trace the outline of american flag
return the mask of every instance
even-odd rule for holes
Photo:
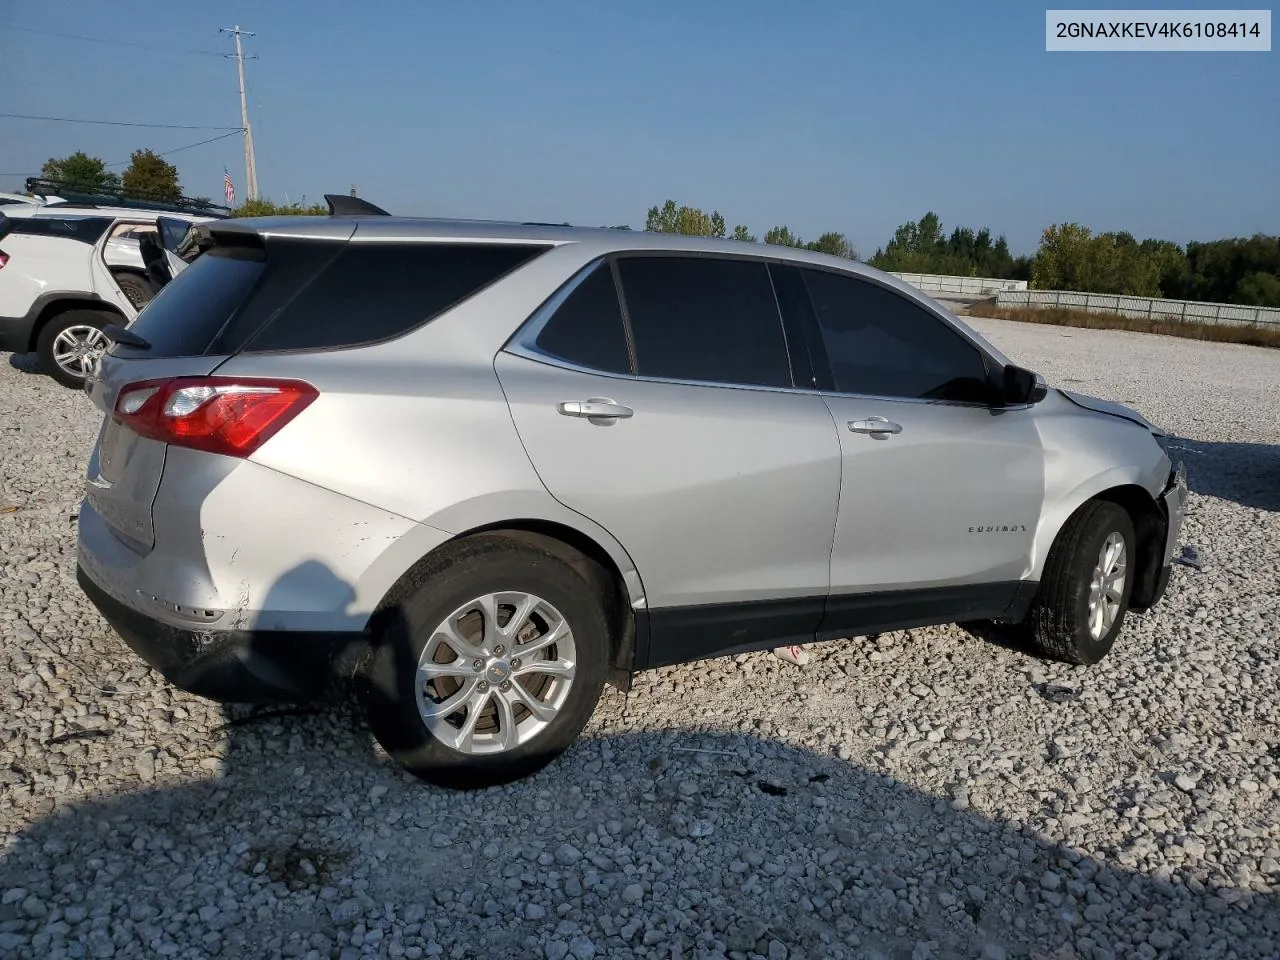
[[[232,179],[229,173],[224,171],[224,193],[227,205],[229,206],[234,204],[235,193]]]

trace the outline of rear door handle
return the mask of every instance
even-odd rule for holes
[[[585,401],[568,401],[559,403],[557,407],[559,413],[566,416],[585,418],[592,420],[610,420],[630,418],[635,414],[633,409],[607,398],[592,398]]]
[[[848,421],[848,427],[851,432],[866,434],[883,439],[889,435],[902,433],[902,426],[883,417],[872,417],[862,420]]]

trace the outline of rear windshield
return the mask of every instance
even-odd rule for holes
[[[175,281],[168,284],[152,299],[129,328],[148,342],[151,348],[141,351],[117,343],[111,350],[114,355],[156,358],[203,355],[220,330],[239,306],[243,304],[267,267],[266,253],[259,249],[230,248],[211,250],[182,271]]]
[[[153,358],[289,350],[333,349],[371,343],[400,336],[438,316],[544,251],[546,247],[519,245],[421,243],[417,244],[343,243],[309,240],[273,240],[265,248],[215,248],[198,257],[144,309],[130,329],[152,345],[144,351],[117,345],[111,351],[117,355]]]

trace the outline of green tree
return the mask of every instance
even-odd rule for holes
[[[1273,273],[1255,272],[1241,279],[1238,285],[1235,301],[1245,304],[1270,307],[1280,307],[1280,277]]]
[[[661,207],[653,206],[647,213],[645,231],[695,236],[725,237],[725,220],[717,210],[709,214],[700,209],[677,204],[673,199],[667,199]]]
[[[1256,273],[1268,274],[1280,277],[1280,236],[1257,235],[1247,238],[1234,238],[1204,243],[1188,243],[1186,250],[1188,263],[1187,298],[1221,302],[1238,302],[1238,298],[1243,295],[1242,281]],[[1253,291],[1258,280],[1248,286],[1248,290]]]
[[[813,251],[850,259],[857,259],[857,252],[853,245],[841,232],[828,232],[821,234],[817,240],[804,244],[805,248]]]
[[[1066,223],[1061,225],[1053,224],[1044,230],[1038,250],[1032,265],[1031,286],[1040,289],[1080,290],[1086,288],[1080,285],[1090,280],[1090,246],[1092,238],[1091,231],[1079,224]]]
[[[1182,299],[1186,296],[1190,270],[1186,254],[1180,246],[1172,242],[1163,240],[1147,239],[1140,244],[1140,251],[1143,256],[1152,262],[1157,281],[1160,296],[1168,298]]]
[[[757,237],[749,232],[749,228],[745,225],[738,224],[734,227],[731,237],[733,239],[746,242],[757,242]]]
[[[764,244],[791,247],[800,247],[804,245],[799,237],[795,236],[786,225],[771,227],[766,233],[764,239]]]
[[[96,157],[92,157],[80,150],[64,158],[51,158],[42,165],[41,174],[43,178],[65,182],[70,190],[85,191],[118,190],[120,186],[120,176],[107,170],[105,161]]]
[[[130,166],[124,171],[121,180],[125,195],[138,198],[170,202],[177,201],[181,196],[178,171],[176,167],[149,149],[142,149],[132,152]]]
[[[231,216],[237,217],[296,216],[300,215],[313,216],[324,216],[329,215],[327,205],[313,204],[307,206],[297,203],[280,205],[264,199],[259,198],[245,201],[238,207],[233,210]]]
[[[942,222],[935,212],[927,212],[920,220],[899,226],[888,244],[873,255],[869,263],[879,268],[899,272],[1023,279],[1029,276],[1030,259],[1016,260],[1011,254],[1004,235],[994,238],[989,228],[955,227],[949,235],[944,234]]]

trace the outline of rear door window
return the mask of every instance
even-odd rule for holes
[[[733,385],[780,387],[793,387],[787,343],[767,267],[763,261],[708,257],[626,257],[617,260],[635,348],[636,371],[640,376]]]
[[[607,263],[599,265],[575,287],[538,334],[535,344],[538,350],[548,355],[585,368],[613,373],[627,373],[630,369],[630,360],[623,321],[611,268]]]

